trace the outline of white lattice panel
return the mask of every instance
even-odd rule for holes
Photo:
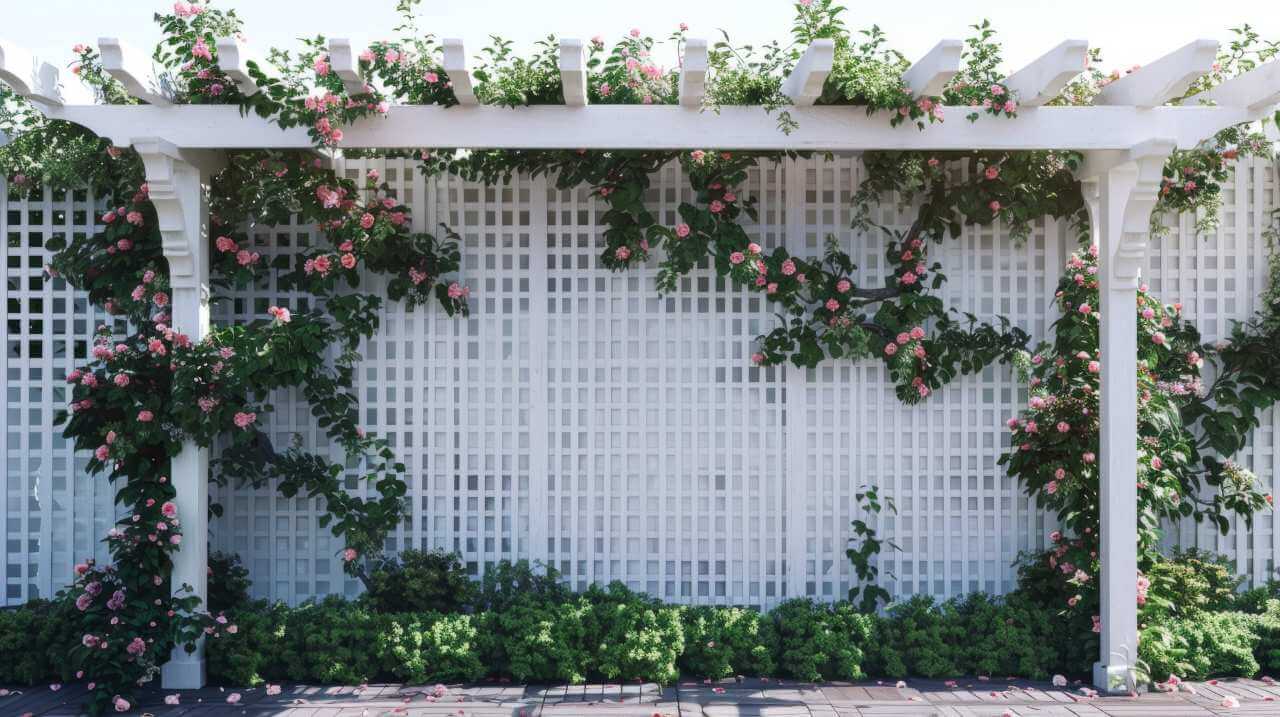
[[[1175,231],[1156,244],[1149,258],[1149,288],[1167,303],[1181,301],[1187,315],[1196,322],[1206,342],[1229,338],[1233,322],[1251,315],[1260,308],[1260,295],[1267,285],[1267,260],[1261,232],[1270,220],[1269,213],[1280,205],[1280,190],[1277,186],[1277,164],[1257,162],[1236,172],[1233,178],[1223,185],[1223,206],[1218,229],[1207,236],[1195,236],[1193,217],[1178,217]],[[1184,523],[1167,537],[1186,547],[1197,547],[1235,559],[1238,572],[1258,581],[1276,577],[1276,556],[1280,546],[1280,513],[1266,512],[1257,515],[1252,531],[1245,530],[1242,519],[1233,522],[1237,529],[1225,536],[1208,524]],[[1275,449],[1280,429],[1274,408],[1262,414],[1261,426],[1255,431],[1248,446],[1236,457],[1241,463],[1255,471],[1270,493],[1276,494],[1280,489],[1276,481],[1280,460]]]
[[[669,298],[653,292],[654,266],[616,274],[598,266],[602,204],[582,188],[561,191],[545,178],[520,177],[498,187],[420,175],[408,160],[348,160],[348,177],[376,167],[412,209],[417,230],[448,222],[463,237],[463,281],[473,288],[472,317],[454,320],[435,310],[387,306],[381,332],[365,345],[357,382],[367,429],[387,435],[409,469],[411,515],[387,546],[456,549],[476,576],[497,560],[526,558],[550,562],[576,587],[614,579],[672,601],[771,605],[793,595],[842,598],[853,580],[844,552],[860,486],[876,483],[900,508],[878,519],[881,534],[902,546],[880,560],[891,593],[946,595],[1011,589],[1017,552],[1041,546],[1050,524],[994,464],[1006,441],[1003,423],[1026,399],[1005,366],[959,380],[917,408],[900,406],[879,362],[829,362],[812,371],[750,366],[751,339],[776,321],[761,297],[722,286],[709,269],[699,269]],[[6,274],[4,290],[5,508],[0,517],[6,552],[4,603],[48,595],[67,579],[75,559],[94,551],[113,518],[110,495],[100,478],[89,479],[47,423],[64,398],[60,381],[72,353],[83,355],[96,315],[59,281],[41,279],[45,240],[57,232],[86,231],[90,221],[86,197],[21,200],[0,191]],[[1267,211],[1278,203],[1274,166],[1260,163],[1240,172],[1226,189],[1222,229],[1196,240],[1189,219],[1152,251],[1148,281],[1162,299],[1181,300],[1210,340],[1226,334],[1231,320],[1252,312],[1266,276],[1260,231]],[[213,523],[213,547],[240,553],[253,573],[255,595],[296,602],[328,593],[355,594],[359,586],[340,571],[339,542],[318,525],[318,501],[280,498],[273,489],[229,486],[213,491],[227,514]],[[862,168],[855,158],[760,164],[743,192],[760,198],[760,221],[747,229],[759,243],[816,255],[829,234],[854,253],[864,283],[881,281],[885,236],[851,231],[848,200]],[[1050,221],[1017,246],[997,226],[973,230],[933,251],[948,273],[947,300],[980,316],[1003,314],[1039,338],[1053,317],[1045,314],[1067,246],[1064,228]],[[1225,536],[1183,525],[1175,538],[1235,556],[1254,579],[1271,575],[1280,537],[1275,515],[1265,514],[1253,531]],[[277,395],[269,432],[277,447],[296,441],[337,458],[295,394]],[[274,274],[214,310],[219,322],[262,317],[271,304],[298,307],[299,297],[278,290]],[[315,241],[310,226],[254,228],[253,241],[265,260]],[[667,224],[690,193],[674,165],[656,174],[648,200]],[[1244,457],[1270,486],[1277,472],[1277,423],[1270,414]],[[876,219],[901,230],[909,220],[887,203]],[[352,471],[347,487],[363,492]]]
[[[75,362],[85,360],[95,326],[107,320],[106,313],[91,309],[86,299],[72,291],[63,280],[45,276],[47,240],[91,232],[95,213],[90,193],[82,190],[69,196],[42,189],[30,194],[0,182],[0,234],[4,239],[5,280],[0,287],[0,301],[4,305],[3,354],[0,358],[0,375],[4,375],[4,439],[0,447],[0,462],[4,467],[4,509],[0,514],[0,532],[5,542],[3,605],[51,595],[68,582],[75,562],[89,556],[105,559],[106,549],[98,542],[114,522],[113,490],[103,477],[89,477],[84,471],[85,457],[75,455],[52,425],[54,413],[66,405],[66,385],[63,378]]]

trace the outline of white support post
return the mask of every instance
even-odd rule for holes
[[[151,200],[157,211],[164,252],[170,268],[173,328],[196,342],[202,341],[210,329],[209,290],[208,184],[215,165],[211,154],[181,151],[163,140],[145,139],[132,142],[144,161]],[[209,449],[188,441],[171,461],[171,476],[184,539],[175,555],[171,582],[175,595],[186,595],[188,586],[204,608],[207,597],[208,487]],[[196,689],[204,686],[206,680],[203,637],[189,654],[183,645],[175,647],[168,662],[162,666],[162,686],[167,689]]]
[[[1136,688],[1133,670],[1138,653],[1137,610],[1137,351],[1136,292],[1148,245],[1150,215],[1156,203],[1164,162],[1174,147],[1172,141],[1149,141],[1127,152],[1088,153],[1082,174],[1094,241],[1099,249],[1101,314],[1100,479],[1100,661],[1094,665],[1093,683],[1104,693],[1128,693]]]

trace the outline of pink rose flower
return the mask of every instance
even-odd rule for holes
[[[268,309],[268,313],[273,317],[275,322],[279,324],[285,324],[291,322],[291,316],[290,311],[286,308],[276,306],[272,306]]]

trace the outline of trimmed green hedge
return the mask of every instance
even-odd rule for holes
[[[806,680],[851,680],[873,675],[1017,674],[1039,678],[1055,672],[1080,673],[1089,666],[1066,664],[1051,635],[1054,616],[1024,600],[977,596],[938,605],[923,597],[910,600],[883,617],[861,613],[848,603],[824,604],[801,599],[786,601],[768,613],[740,607],[668,605],[615,584],[578,593],[538,591],[492,593],[500,609],[465,612],[376,612],[370,600],[332,597],[293,608],[257,601],[228,613],[238,630],[207,641],[209,677],[213,682],[241,686],[283,681],[349,684],[382,679],[414,683],[468,681],[497,676],[522,681],[652,680],[669,684],[680,676],[722,678],[737,675],[780,675]],[[74,616],[60,615],[52,605],[43,603],[0,613],[0,684],[27,684],[66,678],[57,673],[67,643],[76,640]],[[32,634],[40,634],[48,651],[30,651]]]
[[[228,613],[238,629],[207,640],[208,670],[212,682],[240,686],[284,681],[350,684],[378,680],[424,683],[506,678],[522,681],[652,680],[669,684],[680,676],[722,678],[738,675],[773,675],[805,680],[856,680],[870,675],[897,678],[910,676],[1009,675],[1043,680],[1052,674],[1085,675],[1096,652],[1096,637],[1084,626],[1066,623],[1058,613],[1020,592],[997,599],[980,593],[939,604],[921,595],[897,604],[882,616],[860,613],[849,603],[824,604],[802,599],[788,600],[767,613],[740,607],[668,605],[615,584],[578,594],[541,588],[522,593],[516,580],[509,590],[496,587],[470,612],[377,612],[368,598],[351,601],[333,597],[291,608],[279,603],[251,602]],[[1140,655],[1155,680],[1165,680],[1171,673],[1190,679],[1280,671],[1280,600],[1245,592],[1230,604],[1239,611],[1188,610],[1178,616],[1155,616],[1143,631]],[[67,648],[79,639],[74,606],[43,601],[0,613],[0,684],[23,685],[71,679],[61,672]]]

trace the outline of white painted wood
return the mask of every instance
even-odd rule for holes
[[[691,108],[701,108],[705,95],[705,84],[708,67],[708,44],[705,38],[690,38],[685,40],[680,70],[679,102],[681,106]]]
[[[946,85],[958,71],[964,46],[960,40],[943,39],[921,59],[909,67],[903,76],[903,80],[913,96],[936,96],[941,94]]]
[[[571,38],[561,38],[559,49],[559,65],[565,105],[572,107],[585,107],[588,103],[586,61],[583,42],[579,39]]]
[[[1216,58],[1219,46],[1215,40],[1201,39],[1192,42],[1112,82],[1103,88],[1095,100],[1096,105],[1123,105],[1147,108],[1159,106],[1183,94],[1197,78],[1208,72]]]
[[[35,84],[29,97],[31,100],[51,106],[62,106],[64,101],[60,79],[60,72],[57,67],[47,62],[43,62],[37,70]]]
[[[1066,40],[1017,72],[1010,75],[1004,83],[1014,96],[1020,109],[1040,106],[1056,97],[1068,83],[1086,69],[1088,61],[1088,42],[1084,40]]]
[[[35,58],[24,48],[6,39],[0,39],[0,81],[4,82],[18,94],[25,97],[30,97],[36,85],[36,79],[37,67]]]
[[[367,89],[349,39],[345,38],[330,38],[328,46],[330,68],[342,80],[344,88],[348,95],[366,94]]]
[[[247,96],[252,96],[258,92],[259,88],[249,73],[247,62],[248,58],[246,49],[237,37],[223,37],[216,41],[218,67],[235,83],[240,92]]]
[[[396,106],[387,117],[361,119],[344,128],[344,147],[378,149],[425,146],[550,149],[682,149],[692,147],[732,147],[751,150],[788,149],[819,151],[1013,149],[1126,149],[1152,137],[1168,137],[1182,146],[1192,146],[1226,126],[1256,119],[1262,112],[1235,107],[1163,107],[1148,111],[1129,107],[1039,107],[1020,112],[1016,123],[947,122],[930,126],[928,131],[904,132],[891,126],[883,115],[866,116],[865,108],[845,106],[796,107],[789,111],[800,126],[789,134],[778,132],[775,119],[756,107],[722,107],[719,113],[692,113],[679,106],[601,105],[579,108],[550,105],[513,108],[493,107]],[[268,120],[253,115],[242,116],[237,107],[205,105],[159,107],[70,105],[49,110],[48,116],[80,123],[107,137],[128,139],[142,129],[179,147],[216,149],[225,147],[310,149],[314,146],[304,128],[281,129]],[[969,107],[943,108],[960,117]]]
[[[1188,102],[1211,101],[1221,105],[1246,107],[1251,110],[1264,110],[1280,102],[1280,60],[1274,60],[1226,81],[1207,91],[1189,98]]]
[[[1141,267],[1146,259],[1150,213],[1156,204],[1164,163],[1176,145],[1168,141],[1151,141],[1129,151],[1120,163],[1111,155],[1098,159],[1086,156],[1091,172],[1083,185],[1095,243],[1099,250],[1101,315],[1100,322],[1101,374],[1099,403],[1101,451],[1099,460],[1101,633],[1100,660],[1095,664],[1093,682],[1098,689],[1109,693],[1127,693],[1134,688],[1133,670],[1138,660],[1137,589],[1137,556],[1135,542],[1138,526],[1137,503],[1137,348],[1136,299]]]
[[[834,60],[834,40],[824,38],[817,40],[808,47],[789,77],[784,82],[782,90],[797,107],[811,106],[822,93],[823,86],[832,68]]]
[[[442,42],[444,68],[449,78],[450,83],[460,105],[465,106],[477,105],[478,101],[474,93],[474,88],[462,39],[445,38]],[[429,142],[419,146],[443,146],[436,142]],[[411,141],[410,146],[416,146]]]
[[[173,93],[171,88],[165,87],[153,72],[151,59],[148,55],[113,37],[101,37],[99,41],[99,50],[103,69],[115,79],[120,82],[131,96],[159,107],[167,107],[173,104]]]

